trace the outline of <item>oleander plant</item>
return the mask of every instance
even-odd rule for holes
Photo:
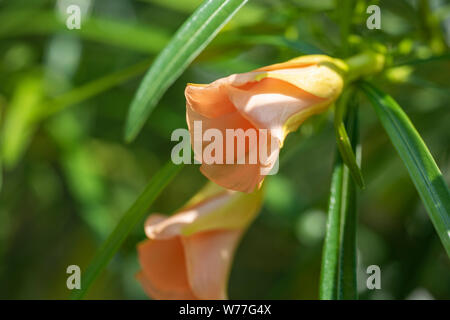
[[[450,85],[450,2],[441,0],[60,0],[2,0],[0,10],[0,299],[172,299],[193,300],[256,299],[386,300],[421,299],[450,299]]]

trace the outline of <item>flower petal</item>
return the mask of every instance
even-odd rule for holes
[[[228,189],[244,192],[251,192],[256,189],[264,178],[261,174],[261,167],[265,166],[268,173],[274,164],[276,159],[270,163],[265,164],[259,157],[259,153],[256,149],[257,161],[252,163],[249,160],[249,143],[245,143],[245,155],[244,164],[236,165],[238,153],[236,151],[238,143],[234,142],[234,164],[226,164],[227,151],[226,146],[227,138],[226,129],[241,129],[244,131],[251,129],[255,130],[256,139],[255,143],[259,146],[259,132],[249,120],[244,117],[252,118],[250,116],[235,108],[234,111],[217,118],[208,118],[197,112],[187,103],[187,120],[189,129],[191,136],[191,142],[195,155],[195,159],[202,160],[203,152],[205,148],[210,142],[203,140],[203,133],[207,130],[213,128],[219,130],[224,138],[223,145],[222,164],[215,163],[209,164],[202,161],[201,171],[207,178]],[[273,141],[273,145],[276,145],[277,150],[270,148],[271,135],[267,142],[261,142],[262,147],[267,149],[268,156],[277,151],[280,143],[280,138],[272,137],[278,141]],[[202,132],[194,133],[194,121],[200,121],[202,125]]]
[[[342,90],[344,83],[342,76],[337,71],[332,68],[332,66],[320,64],[317,64],[301,68],[293,69],[284,69],[271,71],[267,72],[267,77],[274,79],[279,79],[287,82],[315,96],[326,99],[336,99]]]
[[[262,67],[255,70],[252,72],[257,72],[278,70],[285,69],[300,68],[312,65],[321,64],[331,64],[336,66],[340,70],[344,70],[344,71],[348,68],[343,61],[324,55],[307,55],[303,56],[300,56],[284,62]]]
[[[138,245],[138,253],[142,271],[138,276],[146,292],[152,297],[156,299],[194,299],[195,297],[190,287],[187,274],[185,254],[183,246],[179,237],[175,237],[167,240],[148,240]]]
[[[269,129],[271,134],[276,137],[279,141],[283,141],[285,136],[283,129],[283,125],[290,117],[304,109],[323,101],[323,100],[310,94],[309,93],[281,80],[269,78],[266,78],[250,86],[249,85],[243,88],[228,88],[229,98],[245,118],[249,119],[255,127]]]
[[[181,235],[187,236],[197,232],[220,229],[236,230],[245,228],[253,219],[261,207],[263,191],[259,190],[252,194],[244,194],[232,191],[222,189],[222,192],[218,192],[212,196],[207,200],[186,208],[182,211],[169,217],[156,214],[150,215],[145,224],[145,230],[146,234],[149,239],[169,239]]]
[[[260,174],[261,166],[258,164],[247,164],[201,164],[200,170],[208,179],[228,189],[248,193],[252,192],[259,187],[265,176]]]
[[[146,221],[145,230],[147,235],[150,239],[138,245],[138,253],[142,270],[137,276],[147,293],[152,297],[158,299],[225,299],[227,281],[233,255],[242,233],[255,217],[261,207],[263,189],[251,194],[245,194],[224,189],[210,182],[195,196],[190,200],[181,212],[169,217],[158,214],[151,215]]]
[[[224,86],[218,85],[210,85],[204,86],[192,85],[188,85],[185,90],[185,94],[188,107],[207,118],[216,118],[231,112],[235,111],[234,107],[229,100]]]
[[[186,89],[187,109],[187,117],[195,158],[202,161],[201,172],[211,180],[224,187],[244,192],[251,192],[260,186],[263,180],[275,163],[276,156],[287,134],[295,130],[309,116],[322,112],[337,99],[343,88],[345,76],[349,66],[341,60],[322,55],[309,55],[261,68],[248,73],[234,74],[205,85],[188,85]],[[219,150],[223,152],[217,155],[216,145],[226,146],[226,129],[256,129],[258,138],[262,129],[268,129],[270,137],[268,141],[260,141],[245,144],[245,153],[237,155],[236,148],[233,156],[229,150],[229,158],[235,157],[233,165],[227,160],[226,147]],[[203,141],[203,134],[195,135],[193,131],[195,121],[201,122],[204,130],[215,129],[222,133],[218,138],[211,132],[210,136],[214,136],[214,142]],[[251,156],[261,156],[260,144],[268,151],[267,161],[246,161]],[[206,161],[202,158],[205,147],[207,156],[210,161]],[[269,142],[277,142],[276,151]],[[239,160],[245,160],[243,165]]]
[[[185,94],[187,105],[190,109],[207,118],[216,118],[236,110],[229,100],[226,90],[227,86],[241,86],[254,81],[265,72],[248,72],[250,73],[235,74],[217,80],[209,84],[188,84],[185,90]]]
[[[247,227],[255,217],[261,208],[264,190],[259,190],[250,194],[246,194],[238,192],[229,191],[227,195],[220,198],[214,198],[215,205],[216,205],[214,209],[211,207],[206,210],[202,208],[202,213],[198,215],[197,219],[190,224],[183,227],[182,232],[183,235],[188,236],[198,232],[221,229],[232,230],[241,230]]]
[[[183,237],[182,240],[187,260],[186,262],[187,268],[188,279],[195,296],[201,299],[227,299],[226,293],[228,277],[232,262],[233,255],[241,235],[241,230],[214,230],[194,234],[188,237]]]
[[[341,60],[324,55],[307,55],[292,59],[288,61],[263,67],[252,72],[266,72],[264,76],[267,77],[280,79],[288,82],[318,97],[335,100],[342,90],[344,81],[343,78],[349,67]]]
[[[191,138],[191,143],[194,151],[195,159],[200,160],[202,157],[204,148],[211,142],[207,141],[204,141],[204,133],[209,129],[216,129],[220,131],[222,137],[226,137],[226,129],[241,129],[246,130],[254,127],[248,120],[244,118],[238,110],[233,106],[234,111],[217,118],[208,118],[187,105],[186,117]],[[199,129],[195,129],[194,121],[202,124],[201,132],[195,132],[195,130],[199,131]],[[222,162],[226,162],[226,148],[223,148]],[[225,147],[225,139],[224,142],[223,140]]]

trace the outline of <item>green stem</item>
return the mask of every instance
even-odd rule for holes
[[[348,67],[346,81],[350,82],[360,78],[360,77],[367,76],[380,72],[383,68],[385,63],[385,58],[383,54],[376,53],[371,51],[366,51],[361,53],[344,60]]]

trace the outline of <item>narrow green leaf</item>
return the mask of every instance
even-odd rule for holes
[[[349,174],[349,168],[344,165],[342,185],[341,215],[340,234],[339,261],[339,273],[337,299],[342,300],[352,300],[357,299],[357,250],[356,241],[357,219],[356,196],[356,188],[354,183]],[[357,154],[358,161],[360,161],[360,147],[358,144],[358,138],[359,132],[357,114],[357,108],[352,108],[347,118],[347,128],[352,137],[352,146]]]
[[[283,47],[291,49],[298,52],[302,54],[326,54],[322,50],[311,44],[305,41],[301,40],[291,40],[286,38],[282,36],[274,35],[256,35],[244,36],[246,35],[238,35],[239,39],[237,39],[237,36],[233,37],[233,41],[238,41],[245,44],[263,44],[272,45],[278,47],[278,48]]]
[[[350,299],[357,299],[356,276],[356,190],[353,179],[350,176],[350,172],[347,166],[345,166],[341,156],[337,152],[333,171],[330,192],[327,227],[323,250],[322,264],[319,289],[320,300]],[[346,118],[347,128],[352,133],[353,148],[357,140],[356,115],[353,108]]]
[[[232,26],[232,28],[252,25],[259,22],[263,21],[265,15],[270,8],[266,6],[257,1],[253,1],[241,9],[238,14],[234,17],[232,22],[227,27],[228,31]],[[191,14],[202,2],[202,0],[182,0],[184,1],[176,0],[142,0],[148,2],[177,11],[181,13],[187,14]]]
[[[337,299],[339,254],[341,207],[342,207],[342,185],[344,165],[340,156],[337,153],[333,170],[330,193],[328,212],[328,217],[326,229],[326,234],[324,242],[319,291],[319,296],[321,300],[333,300]]]
[[[137,199],[124,215],[110,235],[100,248],[91,262],[89,266],[83,274],[81,284],[81,289],[72,291],[71,299],[82,299],[101,272],[107,265],[113,257],[134,227],[145,217],[149,208],[159,195],[169,183],[179,172],[183,166],[174,164],[170,159],[162,169],[155,174]]]
[[[3,185],[3,156],[1,152],[0,153],[0,192],[2,191]],[[2,113],[3,114],[4,105],[2,104],[4,103],[3,99],[0,98],[0,124],[2,120],[1,117]]]
[[[353,178],[359,187],[362,189],[364,188],[364,182],[361,170],[357,164],[355,155],[352,148],[351,143],[349,138],[343,121],[343,117],[346,113],[347,105],[354,102],[354,91],[351,87],[343,93],[336,104],[335,111],[335,115],[334,124],[337,142],[338,149],[344,162],[347,166],[351,173]]]
[[[40,116],[38,120],[54,114],[64,109],[69,106],[79,103],[95,96],[131,79],[138,76],[146,70],[151,63],[150,59],[147,59],[124,69],[101,77],[69,91],[58,96],[53,99],[42,104]]]
[[[427,57],[428,58],[419,58],[395,63],[392,67],[396,67],[408,65],[417,65],[431,62],[440,61],[445,61],[450,59],[450,53],[440,55]]]
[[[1,142],[1,151],[3,163],[6,169],[10,169],[14,167],[26,149],[36,129],[33,122],[39,112],[39,104],[42,100],[44,93],[42,81],[40,77],[34,74],[31,74],[24,77],[20,83],[16,88],[12,98],[5,112],[5,119],[3,124]]]
[[[190,63],[206,46],[214,37],[223,26],[247,0],[208,0],[203,3],[181,27],[176,33],[170,42],[158,56],[143,80],[130,107],[125,130],[125,139],[130,142],[136,137],[159,100],[170,85],[174,82]]]
[[[367,82],[362,82],[361,87],[367,95],[373,106],[385,130],[404,163],[415,186],[429,214],[431,220],[449,257],[450,257],[450,191],[444,180],[440,171],[427,147],[408,117],[394,99]]]

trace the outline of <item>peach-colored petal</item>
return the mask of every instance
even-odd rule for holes
[[[210,180],[226,188],[233,190],[237,190],[248,193],[253,192],[260,184],[264,178],[260,173],[261,166],[258,164],[242,164],[238,165],[230,164],[202,164],[200,171]]]
[[[187,237],[177,237],[167,240],[148,240],[138,246],[139,257],[143,270],[137,276],[147,294],[156,299],[226,299],[227,282],[235,249],[242,232],[241,230],[213,230],[194,234]]]
[[[257,77],[265,73],[261,72],[248,72],[250,73],[234,74],[224,78],[219,79],[209,84],[204,85],[192,84],[186,85],[185,94],[187,104],[192,110],[206,118],[216,118],[231,112],[235,111],[235,109],[231,102],[229,101],[226,89],[229,86],[241,86],[256,80]]]
[[[255,143],[259,145],[259,136],[257,128],[256,129],[250,120],[251,116],[235,108],[235,111],[216,118],[208,118],[197,112],[187,103],[187,120],[189,129],[191,136],[191,141],[196,159],[202,162],[201,171],[207,178],[228,189],[249,193],[259,186],[264,177],[261,173],[261,168],[265,166],[268,172],[275,163],[276,159],[266,164],[260,162],[259,154],[259,150],[254,150],[258,156],[258,160],[256,164],[249,161],[249,143],[245,142],[245,159],[242,161],[246,164],[235,165],[238,161],[237,144],[235,139],[234,148],[234,164],[226,164],[227,152],[226,148],[227,138],[226,129],[241,129],[245,131],[249,129],[254,129],[257,135]],[[219,130],[224,138],[222,159],[221,163],[208,163],[202,158],[205,147],[211,142],[203,140],[202,134],[196,136],[193,130],[195,121],[200,121],[202,125],[202,133],[211,128]],[[268,157],[279,150],[270,149],[271,144],[263,143],[262,146],[268,150]],[[281,140],[274,136],[278,141],[272,143],[278,147]]]
[[[216,118],[231,112],[235,112],[235,108],[229,100],[224,86],[199,86],[189,85],[186,87],[185,94],[187,103],[191,109],[202,115],[207,118]]]
[[[140,263],[142,268],[142,272],[138,277],[146,291],[150,296],[156,299],[195,299],[188,281],[185,255],[183,246],[179,237],[163,240],[148,240],[138,245],[138,252]]]
[[[180,235],[187,236],[197,232],[222,229],[225,230],[240,230],[246,227],[254,217],[261,205],[263,192],[259,191],[252,194],[244,194],[220,188],[206,200],[200,202],[195,205],[185,207],[183,210],[169,217],[156,214],[150,215],[145,224],[145,230],[146,234],[149,239],[168,239]],[[208,185],[205,189],[209,189]]]
[[[243,164],[209,164],[203,163],[200,168],[200,171],[210,180],[220,185],[225,188],[242,192],[250,193],[259,188],[263,180],[267,174],[273,167],[277,160],[280,142],[277,138],[271,137],[269,132],[269,140],[272,139],[274,143],[263,142],[260,147],[258,142],[258,148],[252,152],[258,152],[257,159],[257,163],[255,164],[250,163],[249,159],[250,157],[249,153],[245,153],[245,159]],[[259,155],[259,151],[264,148],[268,151],[266,152],[267,158],[263,160]]]
[[[202,134],[207,130],[212,128],[220,131],[223,137],[226,137],[226,129],[241,129],[246,130],[254,127],[235,107],[233,112],[227,113],[226,115],[216,118],[208,118],[197,112],[187,103],[187,110],[186,117],[191,137],[191,141],[196,159],[200,160],[203,154],[203,149],[211,142],[207,141],[204,141]],[[202,126],[202,131],[196,135],[194,131],[194,121],[199,121]],[[222,163],[226,161],[226,148],[224,148]],[[201,148],[199,149],[195,148],[198,144]],[[223,143],[226,143],[225,139]]]
[[[340,73],[333,68],[333,65],[318,64],[298,69],[285,69],[270,71],[266,72],[266,77],[274,79],[279,79],[289,83],[311,94],[324,99],[336,99],[342,90],[344,83],[343,79]]]
[[[241,234],[241,230],[213,230],[194,234],[188,237],[183,237],[182,239],[187,259],[186,263],[189,282],[193,292],[198,299],[226,299],[227,282],[231,266],[233,256]]]
[[[243,116],[251,122],[255,127],[269,129],[272,136],[275,136],[279,141],[283,141],[285,135],[283,131],[284,124],[291,116],[312,105],[318,103],[323,100],[281,80],[269,78],[266,78],[250,86],[243,88],[228,88],[230,99]]]
[[[193,197],[189,199],[186,203],[179,211],[183,211],[202,204],[209,201],[215,197],[221,195],[225,193],[232,193],[232,191],[225,189],[222,187],[216,184],[212,183],[206,183]]]
[[[183,227],[191,224],[196,220],[203,215],[211,214],[215,210],[226,204],[228,201],[230,196],[225,193],[214,197],[208,201],[203,203],[188,210],[183,211],[169,217],[165,217],[161,215],[150,215],[145,224],[145,230],[146,236],[150,239],[167,239],[181,234]]]
[[[299,68],[319,64],[332,64],[339,68],[345,70],[346,68],[345,64],[341,60],[337,59],[324,55],[307,55],[303,56],[300,56],[284,62],[262,67],[255,70],[253,72],[269,71],[286,69]]]

